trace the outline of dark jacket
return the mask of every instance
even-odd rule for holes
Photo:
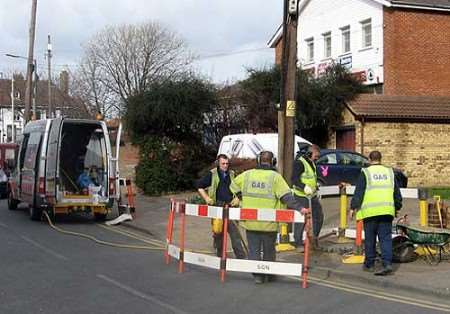
[[[231,183],[231,179],[228,171],[224,172],[217,168],[218,173],[220,181],[216,192],[216,203],[229,203],[234,198],[229,188]],[[210,188],[212,181],[212,174],[210,170],[206,175],[197,181],[196,180],[195,186],[198,190],[200,188],[205,189]]]

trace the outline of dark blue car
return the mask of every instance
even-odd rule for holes
[[[355,185],[363,167],[367,167],[369,163],[368,159],[364,156],[358,153],[350,151],[329,149],[322,149],[319,158],[316,163],[318,179],[320,185],[337,185],[343,182]],[[408,178],[406,176],[401,170],[394,168],[395,177],[400,187],[403,188],[407,187]]]

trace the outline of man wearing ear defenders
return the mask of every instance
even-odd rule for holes
[[[317,197],[317,178],[315,162],[320,157],[320,148],[315,144],[302,147],[294,162],[292,177],[293,190],[296,200],[304,207],[309,207],[309,199],[311,200],[311,204],[313,233],[313,240],[312,242],[313,248],[318,249],[319,246],[318,239],[323,223],[324,217],[322,207]],[[295,225],[294,233],[295,245],[299,248],[303,246],[303,236],[304,224],[299,223]]]
[[[204,177],[197,181],[196,186],[200,195],[205,201],[209,205],[223,206],[225,204],[232,204],[233,196],[229,188],[231,181],[234,177],[234,171],[229,169],[230,160],[227,155],[221,154],[217,156],[216,167],[210,170]],[[233,223],[229,223],[228,230],[233,250],[235,254],[236,258],[243,259],[247,256],[241,243],[241,239],[237,225]],[[213,232],[214,242],[214,246],[216,250],[216,255],[220,257],[222,253],[222,248],[223,234],[219,231],[217,232]]]
[[[238,197],[242,199],[241,208],[254,208],[260,211],[271,211],[278,209],[285,208],[284,204],[292,209],[300,211],[304,214],[307,211],[303,208],[298,207],[298,203],[296,203],[289,186],[284,179],[275,169],[276,160],[272,152],[264,151],[259,154],[257,161],[257,168],[246,171],[235,178],[232,182],[230,186],[231,191]],[[275,261],[276,253],[275,249],[278,227],[278,223],[273,222],[246,220],[240,222],[246,232],[248,243],[248,258],[251,260],[261,260],[261,251],[263,255],[262,260],[267,261]],[[259,284],[276,279],[273,275],[253,274],[256,283]]]

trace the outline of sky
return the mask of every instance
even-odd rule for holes
[[[267,43],[281,22],[282,17],[283,1],[279,0],[133,0],[122,1],[102,0],[38,0],[37,7],[36,37],[34,55],[38,65],[38,72],[41,77],[47,77],[47,62],[45,58],[47,47],[47,35],[51,34],[53,51],[53,76],[65,69],[75,70],[78,62],[82,55],[82,45],[93,35],[106,26],[139,23],[147,21],[157,21],[183,37],[190,48],[200,59],[194,63],[195,69],[215,83],[233,82],[246,77],[246,67],[260,68],[274,64],[274,49],[267,48]],[[28,33],[32,0],[0,0],[0,75],[4,78],[10,77],[13,72],[26,72],[26,60],[5,57],[5,53],[27,56],[28,50]]]

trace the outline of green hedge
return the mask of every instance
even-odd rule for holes
[[[162,193],[173,192],[183,190],[192,190],[194,186],[194,180],[198,178],[198,172],[205,167],[205,161],[211,160],[208,152],[204,149],[203,145],[181,143],[175,142],[167,138],[163,138],[154,136],[148,136],[140,140],[140,161],[136,168],[136,184],[140,188],[148,195],[158,195]]]

